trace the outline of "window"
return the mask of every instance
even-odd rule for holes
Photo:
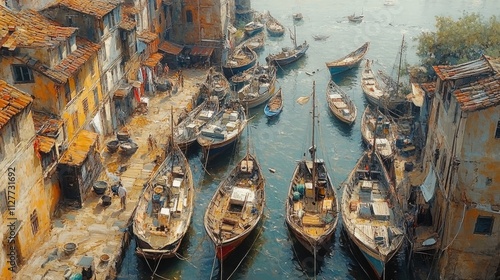
[[[45,153],[41,152],[42,162],[42,168],[44,171],[53,163],[57,160],[57,156],[55,148],[55,146],[48,152],[50,153]]]
[[[13,139],[15,144],[16,143],[17,143],[19,139],[20,135],[19,134],[18,125],[16,121],[12,121],[10,126],[11,130],[11,136]]]
[[[103,61],[107,60],[106,45],[105,41],[104,43],[103,41],[103,45],[101,49],[101,56]]]
[[[36,235],[37,231],[38,233],[39,227],[38,218],[36,210],[35,209],[31,215],[30,214],[30,218],[32,229],[33,236],[34,235]]]
[[[61,61],[64,57],[63,51],[64,53],[63,46],[61,45],[59,45],[58,49],[59,59],[61,59]]]
[[[193,22],[193,18],[192,11],[188,10],[187,12],[186,10],[186,21],[187,23],[191,23]]]
[[[69,103],[71,100],[71,93],[69,83],[67,83],[64,85],[65,95],[66,103]]]
[[[94,106],[95,108],[99,106],[99,101],[98,90],[96,86],[93,90],[94,100]]]
[[[495,134],[495,138],[498,138],[496,139],[500,138],[500,120],[499,122],[498,120]]]
[[[95,70],[94,65],[95,64],[91,63],[90,68],[91,76],[94,77],[95,75]]]
[[[73,26],[73,21],[72,16],[66,16],[67,20],[67,25],[71,27]]]
[[[89,111],[88,99],[86,97],[82,102],[82,104],[85,116],[87,116]]]
[[[81,82],[78,73],[75,77],[75,81],[77,94],[81,92],[83,89],[82,84],[81,86]]]
[[[78,116],[77,111],[72,114],[72,117],[73,129],[75,133],[78,128]]]
[[[15,82],[19,83],[28,82],[32,82],[34,81],[33,76],[31,69],[24,65],[12,65],[14,80]]]
[[[474,234],[480,234],[487,235],[491,235],[493,226],[493,221],[494,221],[493,217],[485,216],[478,216],[478,218],[477,218],[474,230]]]
[[[116,24],[114,11],[113,10],[110,14],[110,26],[111,28],[115,26]]]

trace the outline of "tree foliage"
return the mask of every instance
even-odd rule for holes
[[[418,42],[417,53],[420,59],[422,65],[430,76],[435,75],[431,67],[435,65],[449,65],[458,64],[477,59],[484,54],[494,57],[500,57],[500,21],[494,16],[490,17],[489,20],[483,20],[479,14],[474,13],[470,14],[465,14],[456,21],[449,17],[436,17],[436,27],[437,31],[429,32],[424,32],[417,38]]]

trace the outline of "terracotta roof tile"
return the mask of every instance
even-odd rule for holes
[[[94,16],[101,18],[110,12],[114,9],[119,5],[119,1],[107,0],[59,0],[50,6],[51,7],[60,6],[86,14]]]
[[[0,129],[4,127],[8,122],[11,118],[18,114],[25,108],[33,101],[32,97],[20,91],[14,87],[3,80],[0,80]]]
[[[151,67],[152,68],[156,66],[161,60],[163,57],[163,55],[159,53],[154,53],[151,55],[142,63],[145,66]]]
[[[42,136],[37,135],[36,137],[38,140],[40,144],[39,148],[41,152],[45,153],[49,153],[54,146],[56,141],[56,139],[50,137]]]
[[[454,91],[453,93],[455,96],[463,111],[473,111],[483,109],[494,106],[500,105],[500,73],[495,75],[481,79],[467,85],[462,86]]]
[[[42,112],[37,111],[33,111],[32,113],[36,134],[51,137],[57,137],[59,130],[63,125],[63,121],[59,117],[49,114]]]
[[[500,66],[500,58],[492,59],[491,57],[483,55],[481,58],[464,63],[456,65],[443,65],[433,66],[436,73],[441,80],[452,80],[461,79],[466,77],[486,75],[490,75],[499,72]]]
[[[96,133],[85,130],[81,130],[78,134],[75,139],[61,157],[60,164],[64,164],[72,166],[80,166],[85,160],[92,147],[95,146],[96,142],[98,138],[98,134]]]
[[[158,38],[158,35],[155,33],[145,30],[137,35],[137,39],[138,39],[148,44],[152,42]]]
[[[63,41],[65,41],[77,31],[77,28],[69,27],[63,27],[52,21],[44,17],[36,11],[30,10],[24,10],[18,13],[14,12],[0,5],[0,40],[1,46],[10,50],[14,50],[18,47],[36,48],[41,47],[56,47]]]

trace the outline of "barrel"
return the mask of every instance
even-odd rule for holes
[[[294,191],[296,192],[293,192],[293,199],[294,201],[298,201],[300,199],[301,195],[298,191]]]

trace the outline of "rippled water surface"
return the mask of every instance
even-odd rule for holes
[[[364,149],[361,139],[359,121],[365,102],[360,85],[360,69],[355,69],[335,77],[335,81],[351,96],[358,108],[358,121],[351,127],[344,125],[330,115],[326,104],[325,91],[330,76],[324,62],[342,57],[367,41],[372,42],[366,58],[375,60],[375,67],[394,74],[393,68],[397,63],[397,57],[403,34],[407,43],[406,60],[412,64],[417,63],[414,38],[424,31],[434,30],[435,16],[449,16],[456,19],[465,12],[480,12],[485,17],[500,15],[500,7],[497,0],[396,0],[393,6],[384,6],[384,0],[253,0],[252,6],[255,11],[267,10],[284,25],[293,30],[292,13],[302,12],[304,20],[296,24],[297,39],[299,43],[306,39],[311,45],[305,57],[292,66],[278,70],[278,86],[282,87],[286,106],[278,119],[269,122],[263,114],[263,106],[251,110],[250,143],[262,165],[267,181],[266,192],[267,206],[262,226],[255,231],[235,254],[221,267],[215,259],[214,248],[203,227],[203,217],[205,209],[220,181],[243,155],[246,148],[246,134],[232,153],[221,159],[218,163],[210,165],[205,173],[198,153],[191,153],[190,158],[196,186],[196,205],[191,226],[179,252],[185,260],[175,259],[162,262],[156,272],[163,277],[170,279],[220,279],[222,272],[223,278],[242,279],[305,279],[314,278],[315,266],[317,279],[369,279],[364,262],[358,263],[359,256],[351,251],[348,241],[342,234],[340,221],[332,243],[325,256],[314,259],[298,246],[294,246],[284,222],[284,207],[289,180],[295,166],[295,160],[300,158],[310,145],[311,103],[300,105],[295,102],[297,98],[311,94],[313,81],[316,81],[317,112],[319,112],[318,153],[328,164],[333,181],[337,186],[345,179]],[[131,243],[124,260],[119,279],[151,279],[151,271],[147,264],[134,254],[135,243]],[[407,279],[411,276],[407,269],[405,255],[401,252],[389,265],[386,279]],[[292,44],[288,31],[282,38],[266,38],[265,48],[259,54],[259,62],[263,64],[268,53],[277,51]],[[355,24],[348,22],[347,16],[353,13],[365,15],[363,23]],[[313,35],[328,36],[324,41],[314,41]],[[269,168],[276,169],[275,173],[269,172]]]

